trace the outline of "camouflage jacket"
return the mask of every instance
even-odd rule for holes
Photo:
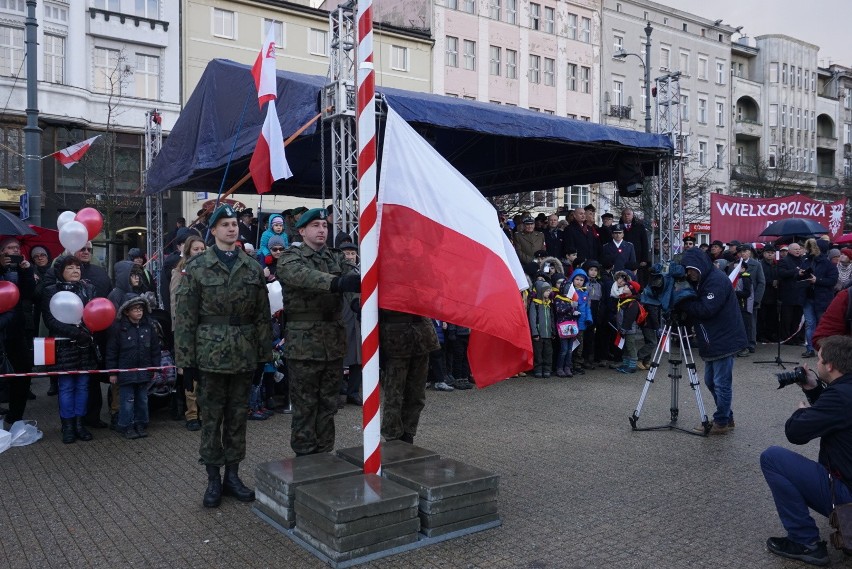
[[[380,324],[380,348],[382,358],[404,358],[428,354],[440,348],[434,326],[429,318],[390,310],[380,310],[379,320]]]
[[[324,247],[317,251],[306,245],[288,247],[278,260],[276,275],[282,285],[286,321],[285,336],[285,357],[296,360],[306,360],[325,361],[343,358],[346,350],[345,331],[341,313],[342,293],[330,293],[330,284],[335,277],[356,271],[356,267],[347,262],[341,251]]]
[[[270,312],[268,293],[260,265],[242,251],[231,271],[218,259],[215,249],[211,247],[188,262],[176,292],[174,341],[176,364],[180,367],[195,367],[207,372],[224,373],[244,372],[256,369],[258,363],[271,361],[271,328],[269,324]]]

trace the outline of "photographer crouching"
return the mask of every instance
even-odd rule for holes
[[[809,513],[809,507],[827,517],[835,505],[852,502],[852,493],[848,484],[852,481],[852,353],[852,336],[831,336],[820,343],[816,373],[803,366],[797,379],[808,401],[802,402],[785,424],[785,433],[790,443],[802,445],[820,437],[818,463],[785,448],[774,446],[767,449],[761,454],[761,469],[773,496],[778,514],[787,533],[787,537],[774,537],[767,540],[767,550],[777,555],[821,566],[829,564],[826,541],[819,541],[819,529]]]

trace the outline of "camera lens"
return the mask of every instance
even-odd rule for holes
[[[793,370],[776,374],[779,384],[777,389],[781,389],[790,385],[798,383],[803,383],[807,381],[807,374],[803,367],[798,366]]]

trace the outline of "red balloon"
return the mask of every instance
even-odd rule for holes
[[[110,327],[116,317],[116,310],[112,302],[105,298],[95,298],[85,305],[82,319],[87,328],[93,332],[97,332],[105,330]]]
[[[88,231],[88,236],[89,240],[94,239],[100,232],[103,226],[103,218],[100,212],[93,208],[88,207],[79,210],[74,219],[84,225]]]
[[[9,281],[0,281],[0,313],[6,312],[15,308],[20,299],[20,293],[18,287],[13,283]]]

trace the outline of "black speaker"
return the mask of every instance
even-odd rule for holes
[[[621,156],[616,163],[616,179],[619,195],[623,197],[635,197],[642,193],[644,186],[644,174],[638,159],[632,156]]]

